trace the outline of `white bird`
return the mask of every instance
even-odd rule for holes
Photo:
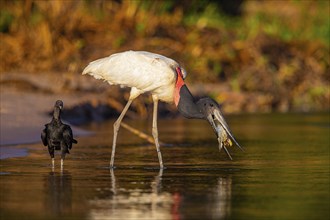
[[[154,105],[153,113],[152,134],[154,138],[160,166],[160,168],[164,168],[158,138],[157,120],[158,104],[158,100],[170,103],[175,103],[180,113],[187,118],[194,118],[205,119],[209,121],[218,137],[219,145],[219,150],[223,146],[229,156],[230,155],[226,148],[226,145],[232,145],[226,134],[228,134],[240,149],[242,149],[235,139],[223,117],[218,105],[212,98],[203,98],[195,102],[193,97],[184,82],[187,72],[176,61],[161,55],[144,51],[126,51],[93,61],[84,69],[82,74],[89,74],[97,79],[101,79],[107,82],[111,85],[118,85],[131,88],[130,95],[127,103],[122,112],[114,124],[114,132],[110,167],[114,168],[114,161],[117,137],[121,122],[133,100],[143,93],[147,92],[151,93]]]

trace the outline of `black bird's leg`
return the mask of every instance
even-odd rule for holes
[[[64,161],[66,154],[68,151],[67,146],[64,144],[62,144],[61,149],[61,169],[63,169]]]
[[[48,146],[48,150],[51,158],[52,160],[52,168],[54,168],[55,164],[54,153],[54,149],[55,151],[54,147]]]
[[[64,164],[65,154],[66,154],[65,151],[62,150],[61,157],[61,169],[62,169]]]

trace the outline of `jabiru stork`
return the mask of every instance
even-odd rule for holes
[[[175,103],[178,110],[184,117],[188,118],[205,119],[210,123],[218,138],[219,146],[219,151],[223,147],[230,158],[232,159],[226,148],[227,145],[232,145],[231,140],[233,140],[238,147],[242,149],[234,137],[227,124],[220,110],[218,103],[212,99],[208,97],[195,101],[192,95],[188,89],[184,81],[188,73],[174,60],[158,54],[144,51],[127,51],[114,54],[110,56],[93,61],[84,69],[82,74],[88,74],[97,79],[103,80],[107,82],[111,85],[119,85],[123,87],[131,87],[130,94],[128,101],[120,115],[113,125],[114,130],[112,150],[110,163],[110,167],[113,168],[115,155],[117,136],[120,126],[122,120],[133,100],[143,93],[151,93],[154,105],[153,112],[152,134],[154,138],[160,166],[160,168],[164,168],[158,137],[157,120],[158,100],[170,103]]]

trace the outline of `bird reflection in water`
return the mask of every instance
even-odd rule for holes
[[[118,182],[113,169],[110,169],[111,184],[110,194],[108,198],[104,199],[96,199],[91,201],[91,203],[95,208],[91,209],[89,219],[172,219],[171,215],[172,215],[171,211],[174,204],[174,200],[172,194],[168,192],[162,192],[162,181],[163,169],[160,169],[157,175],[148,183],[147,181],[137,182],[130,182],[128,183],[130,187],[125,187],[127,182],[120,184],[120,177]],[[148,185],[148,187],[140,187],[136,184]]]
[[[207,184],[213,183],[211,197],[209,192],[201,193],[201,191],[195,191],[194,186],[200,183],[200,179],[193,179],[187,183],[186,178],[164,179],[163,173],[163,169],[160,169],[157,175],[148,182],[143,176],[139,182],[133,181],[135,177],[128,180],[129,176],[124,176],[120,175],[116,177],[114,169],[110,169],[110,176],[111,180],[109,188],[98,189],[101,196],[91,201],[92,209],[90,208],[89,219],[172,219],[179,220],[183,216],[195,218],[196,217],[206,217],[214,219],[225,219],[229,217],[231,211],[232,181],[231,176],[226,175],[221,177],[217,176]],[[196,198],[199,202],[198,209],[196,207]],[[166,185],[162,184],[165,179]],[[201,184],[206,184],[206,181]]]
[[[71,175],[68,171],[62,170],[59,172],[50,171],[48,176],[45,177],[45,201],[44,206],[45,204],[45,210],[47,210],[51,216],[61,216],[69,214],[72,212],[72,179]]]

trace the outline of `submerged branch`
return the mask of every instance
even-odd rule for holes
[[[150,143],[153,144],[155,144],[153,137],[145,133],[138,130],[123,122],[121,122],[121,126],[123,127],[132,133],[143,139],[144,139]],[[160,141],[159,140],[160,145],[164,145],[164,143]]]

